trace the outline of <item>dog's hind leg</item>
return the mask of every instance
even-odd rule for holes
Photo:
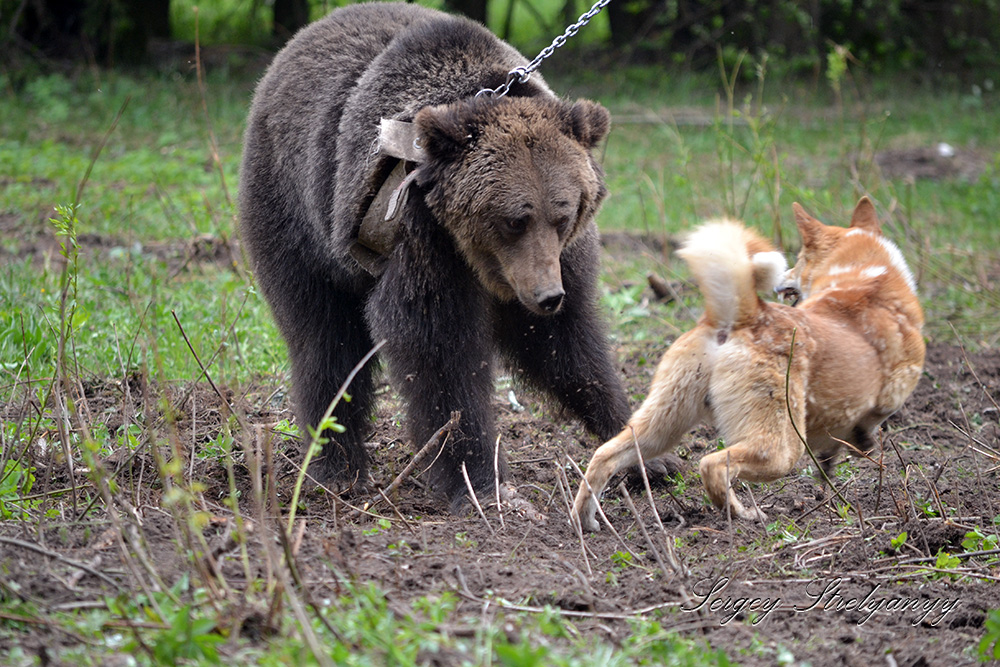
[[[680,337],[665,354],[658,367],[648,396],[620,433],[597,449],[587,468],[586,476],[575,499],[571,520],[579,520],[584,529],[595,531],[600,527],[595,517],[598,499],[611,477],[621,470],[639,463],[636,442],[643,460],[655,458],[674,448],[681,437],[709,414],[706,404],[710,380],[711,356],[716,345],[713,335],[699,327]]]
[[[717,367],[712,382],[711,400],[716,423],[728,447],[704,456],[698,465],[703,485],[714,505],[722,511],[728,506],[733,515],[746,520],[767,520],[759,509],[751,510],[742,504],[731,487],[736,478],[754,482],[769,482],[788,474],[805,451],[804,444],[796,431],[805,434],[804,366],[796,363],[788,382],[790,405],[785,400],[785,369],[755,358],[750,365]]]

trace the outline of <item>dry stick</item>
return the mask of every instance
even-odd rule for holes
[[[751,503],[757,513],[758,519],[762,524],[765,523],[763,519],[764,515],[756,500],[750,485],[746,483],[745,487]],[[760,536],[766,536],[766,530],[762,527],[757,528]]]
[[[45,618],[32,617],[0,611],[0,620],[6,620],[31,625],[43,626],[63,633],[74,640],[78,644],[98,647],[98,642],[86,638],[62,627],[59,621]],[[162,624],[155,624],[149,623],[150,629],[166,629],[170,627]],[[102,624],[102,627],[106,626],[107,622]],[[42,652],[42,656],[46,655]]]
[[[624,484],[620,483],[618,488],[624,499],[627,506],[633,514],[644,538],[652,551],[656,561],[666,577],[670,577],[670,573],[662,559],[660,553],[647,530],[641,516],[638,512]]]
[[[188,348],[202,372],[206,380],[223,403],[235,418],[242,429],[247,429],[248,425],[243,418],[233,407],[216,385],[192,344],[185,331],[175,311],[171,308],[171,313]]]
[[[987,490],[982,477],[982,473],[979,459],[974,457],[973,459],[975,463],[976,479],[984,493],[984,497],[989,505],[990,510],[990,514],[994,515],[996,514],[992,499],[992,495]],[[992,468],[986,472],[990,472],[996,468]]]
[[[659,529],[663,536],[667,560],[670,564],[673,571],[687,577],[689,573],[681,564],[677,558],[671,543],[670,535],[666,531],[656,507],[645,467],[643,456],[633,428],[630,424],[629,426],[632,436],[633,443],[639,463],[639,467],[647,495]],[[685,522],[682,515],[677,514],[682,528]]]
[[[629,428],[632,436],[632,440],[638,461],[638,465],[647,495],[658,527],[661,532],[666,536],[666,531],[663,524],[655,504],[654,499],[646,470],[642,453],[633,427],[629,424]]]
[[[470,496],[470,498],[475,508],[492,535],[497,535],[488,521],[484,513],[476,495],[467,472],[466,466],[464,461],[461,462],[461,472]]]
[[[275,568],[283,591],[276,591],[276,599],[283,592],[299,624],[302,635],[307,645],[319,664],[325,667],[333,667],[334,663],[327,655],[325,647],[319,642],[300,599],[295,593],[287,578],[286,568]],[[277,530],[279,540],[285,550],[287,571],[295,578],[296,572],[293,561],[290,557],[290,544],[287,535],[284,530]],[[327,627],[334,636],[340,639],[339,633],[327,623],[316,605],[310,603],[319,618]],[[265,539],[266,548],[269,552],[274,549],[271,539]],[[308,591],[302,585],[301,589],[309,600]]]
[[[330,420],[336,407],[344,397],[350,384],[356,376],[368,362],[386,344],[387,340],[383,338],[376,343],[354,367],[344,381],[320,418],[316,428],[305,451],[304,460],[294,483],[289,510],[288,531],[293,525],[302,485],[306,476],[314,450],[318,445],[322,435],[323,425]],[[355,473],[355,483],[357,483],[357,473]]]
[[[734,548],[735,536],[732,523],[732,511],[730,498],[732,481],[730,477],[730,453],[728,449],[726,451],[726,481],[727,485],[726,489],[725,512],[727,519],[727,529],[729,537],[730,549]]]
[[[968,357],[964,346],[961,342],[961,337],[955,328],[954,324],[950,322],[948,323],[959,342],[959,346],[963,356],[965,363],[973,377],[979,385],[986,397],[999,412],[1000,410],[1000,406],[998,403],[987,390],[986,386],[978,376]]]
[[[308,480],[333,498],[345,507],[359,514],[363,514],[376,519],[386,518],[381,515],[370,511],[364,508],[356,506],[337,496],[333,490],[324,485],[306,472],[303,477]],[[287,454],[280,452],[281,457],[290,465],[301,472],[302,468],[298,463],[287,456]]]
[[[204,365],[199,362],[202,372],[207,375],[207,369],[212,367],[216,359],[225,347],[227,340],[234,337],[234,330],[241,317],[250,296],[249,290],[244,296],[235,316],[230,324],[225,336],[223,336],[221,340],[208,360]],[[194,392],[196,387],[197,377],[195,381],[191,383],[174,403],[177,407],[182,407]]]
[[[296,586],[301,590],[306,602],[313,610],[316,616],[331,634],[346,647],[354,646],[330,623],[312,597],[311,592],[306,586],[299,573],[294,554],[294,550],[286,532],[279,529],[278,535],[281,542],[289,572]],[[326,655],[322,658],[317,654],[317,660],[323,663]],[[304,625],[309,619],[299,619]],[[319,646],[316,637],[313,635],[313,640]],[[326,664],[331,664],[328,657]]]
[[[785,376],[785,390],[786,410],[791,424],[796,435],[803,444],[806,451],[825,481],[833,491],[835,495],[841,499],[847,507],[855,510],[858,515],[861,531],[864,535],[864,521],[860,507],[855,507],[846,499],[827,474],[823,466],[821,465],[795,421],[791,408],[790,393],[790,379],[791,369],[794,353],[794,348],[797,331],[797,327],[792,330],[789,354]]]
[[[461,413],[460,411],[453,411],[448,421],[432,435],[424,445],[384,491],[379,493],[384,497],[391,495],[400,487],[403,482],[423,460],[433,447],[437,445],[447,433],[448,434],[459,425]],[[380,500],[376,497],[369,500],[368,509]],[[444,448],[444,442],[440,442],[440,449]]]
[[[96,570],[84,563],[67,558],[56,552],[44,548],[38,545],[17,539],[0,536],[0,543],[4,543],[9,545],[32,551],[54,559],[65,564],[81,570],[104,581],[117,589],[120,589],[120,584],[101,572]]]
[[[381,489],[379,489],[379,493],[384,500],[388,503],[390,507],[403,524],[412,534],[416,535],[416,532],[410,522],[406,520],[406,519],[395,505]]]
[[[266,522],[265,499],[264,494],[262,453],[263,427],[258,426],[249,432],[245,432],[247,436],[252,438],[251,447],[246,450],[246,462],[251,480],[251,492],[258,521],[262,526]],[[271,552],[265,548],[264,564],[266,577],[266,589],[270,590],[273,583],[273,562],[271,558]],[[262,537],[262,542],[270,538]],[[268,617],[268,624],[272,620]]]
[[[499,466],[499,460],[500,442],[501,436],[498,434],[495,445],[494,452],[494,458],[493,462],[494,470],[495,492],[495,499],[497,506],[498,514],[502,530],[505,529],[500,493]]]
[[[627,620],[638,618],[659,610],[683,606],[683,602],[666,602],[631,611],[626,613],[618,612],[587,612],[565,609],[558,610],[561,616],[577,618]],[[475,596],[468,590],[467,586],[462,586],[463,590],[459,590],[459,594],[466,598],[483,606],[494,605],[502,609],[519,612],[530,613],[551,613],[551,607],[537,607],[515,604],[501,598],[486,599]],[[681,625],[671,626],[672,631],[681,632]],[[464,585],[464,576],[460,580]],[[717,621],[712,624],[718,625]]]
[[[905,462],[897,445],[893,440],[889,440],[890,445],[892,446],[893,450],[896,455],[900,465],[906,474],[902,480],[902,488],[904,496],[909,504],[909,508],[912,512],[912,516],[914,519],[918,518],[918,513],[907,484],[909,473],[909,467]],[[910,517],[901,517],[906,520]]]
[[[940,497],[939,492],[936,486],[925,474],[920,466],[917,466],[917,472],[925,482],[927,484],[928,488],[941,517],[948,517]]]
[[[589,576],[593,576],[593,572],[590,564],[582,529],[582,525],[580,521],[571,520],[570,523],[578,538],[581,550]],[[563,482],[564,470],[561,475],[557,472],[556,479],[557,483],[557,487],[564,501],[568,514],[572,517],[572,506],[568,486],[568,477],[565,486]],[[556,468],[561,470],[557,463]]]
[[[875,507],[874,512],[878,513],[880,509],[880,505],[884,480],[884,467],[885,447],[884,449],[885,440],[884,436],[880,434],[880,446],[878,466],[878,487]]]
[[[614,527],[604,512],[597,497],[582,471],[573,459],[567,455],[567,459],[581,479],[581,484],[585,484],[590,492],[597,506],[597,512],[607,527],[626,551],[634,558],[638,559],[638,555],[633,552]]]
[[[218,144],[214,132],[208,108],[200,52],[198,10],[196,6],[193,10],[195,14],[195,52],[197,80],[203,109],[205,114],[205,119],[209,134],[210,149],[213,161],[218,171],[221,183],[227,204],[231,205],[231,200],[225,179],[224,170],[219,155]]]

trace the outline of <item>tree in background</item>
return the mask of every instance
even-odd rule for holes
[[[4,32],[4,49],[18,48],[43,57],[76,59],[94,61],[104,64],[137,64],[145,59],[150,38],[168,38],[170,33],[169,0],[0,0],[0,28]]]
[[[309,0],[274,0],[273,9],[273,22],[272,35],[281,43],[288,40],[293,34],[309,23],[310,5]]]
[[[445,8],[449,11],[462,14],[479,22],[485,24],[487,23],[487,12],[488,0],[445,0]],[[518,0],[510,0],[515,3]]]
[[[752,54],[767,53],[800,70],[820,70],[833,44],[845,46],[854,56],[871,68],[964,72],[974,76],[995,76],[1000,66],[996,53],[1000,40],[1000,0],[659,0],[613,0],[606,9],[611,33],[610,48],[639,62],[683,62],[692,67],[714,67],[719,47],[726,54],[746,51]],[[0,0],[0,59],[8,63],[11,53],[71,59],[110,65],[141,63],[146,57],[151,39],[172,39],[171,0]],[[536,42],[551,39],[593,0],[510,0],[506,12],[494,12],[499,24],[491,27],[517,44],[520,36],[511,33],[513,10],[528,12],[540,34],[530,36]],[[222,5],[206,2],[202,17],[213,7],[218,18],[212,37],[232,41],[268,41],[267,32],[256,29],[267,21],[258,16],[265,0],[246,0]],[[311,8],[330,7],[330,0],[272,0],[271,46],[282,43],[309,21]],[[446,8],[485,23],[490,0],[444,0]],[[233,28],[237,24],[254,28],[248,33]],[[202,38],[208,34],[202,21]],[[182,0],[186,8],[193,0]]]

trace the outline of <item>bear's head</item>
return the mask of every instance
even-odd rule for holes
[[[428,160],[420,167],[419,184],[426,189],[425,202],[437,220],[449,231],[457,247],[487,290],[504,301],[517,299],[530,311],[543,315],[558,312],[564,295],[560,259],[563,250],[575,241],[590,224],[606,192],[602,173],[590,150],[609,133],[610,114],[598,104],[587,101],[571,103],[549,98],[506,97],[498,99],[476,99],[420,110],[415,119]]]

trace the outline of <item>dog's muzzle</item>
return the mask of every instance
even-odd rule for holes
[[[800,290],[796,285],[788,284],[775,286],[774,291],[782,302],[788,302],[792,307],[796,306],[803,296]]]

